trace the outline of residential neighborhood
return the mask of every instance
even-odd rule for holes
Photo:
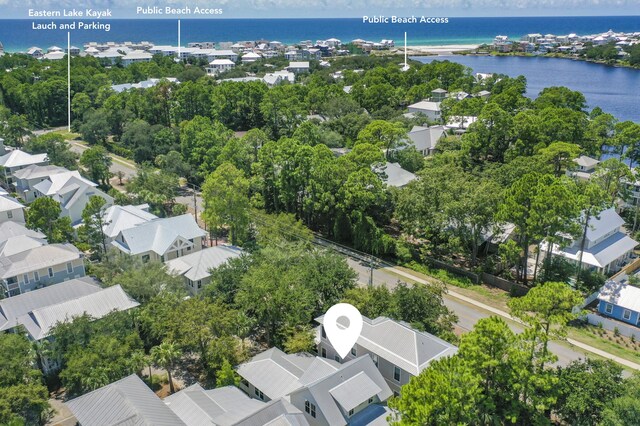
[[[456,20],[485,18],[433,18],[430,23],[398,17],[269,19],[279,5],[269,4],[264,19],[181,19],[136,20],[153,36],[139,42],[140,33],[121,34],[115,22],[127,26],[129,19],[113,19],[114,35],[70,32],[67,44],[37,36],[18,47],[13,39],[0,59],[0,426],[217,425],[222,426],[575,425],[636,425],[640,398],[640,121],[634,95],[638,34],[626,17],[575,17],[578,29],[617,28],[594,36],[570,33],[574,20],[549,23],[537,17],[511,17],[502,34],[528,33],[521,39],[501,34],[489,45],[486,35],[469,36]],[[358,38],[343,27],[356,20],[366,38]],[[436,47],[435,32],[456,30],[463,35],[443,34],[446,45]],[[404,44],[383,32],[408,29]],[[492,21],[487,34],[504,30]],[[608,85],[593,83],[604,74]]]

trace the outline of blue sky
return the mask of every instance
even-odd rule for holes
[[[565,16],[588,15],[640,15],[640,0],[396,0],[220,0],[147,0],[95,0],[84,2],[69,0],[0,0],[0,18],[27,18],[27,9],[54,9],[91,7],[96,8],[110,8],[117,18],[135,17],[135,6],[163,6],[168,5],[179,7],[186,5],[222,8],[224,12],[221,17],[228,18],[349,17],[378,14],[404,16],[417,15],[460,17],[505,16]]]

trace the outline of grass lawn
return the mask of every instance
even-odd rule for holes
[[[72,140],[76,139],[80,137],[80,134],[67,131],[68,130],[60,130],[52,133],[60,135],[66,140]]]
[[[597,327],[590,325],[585,325],[581,326],[573,326],[568,328],[568,337],[633,362],[640,363],[640,341],[633,342],[629,339],[621,336],[617,337],[611,332],[605,330],[601,330]]]

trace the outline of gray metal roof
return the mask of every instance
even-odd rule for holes
[[[51,175],[56,174],[68,172],[69,170],[62,167],[57,166],[53,165],[31,165],[23,169],[17,171],[13,173],[14,177],[21,179],[33,179],[51,176]]]
[[[0,257],[0,278],[8,278],[49,267],[62,264],[81,258],[81,254],[77,248],[70,244],[66,243],[64,244],[53,244],[37,247],[9,256]]]
[[[0,211],[8,211],[20,209],[24,209],[26,207],[14,198],[7,195],[0,195]]]
[[[433,361],[457,353],[457,347],[439,338],[428,333],[415,330],[408,324],[385,317],[379,317],[373,320],[363,316],[363,329],[357,341],[358,345],[396,365],[406,371],[416,376]],[[322,325],[323,316],[316,319]]]
[[[250,398],[238,388],[230,386],[209,390],[204,390],[199,384],[195,384],[166,398],[164,402],[187,426],[213,425],[225,426],[234,424],[235,420],[241,419],[248,413],[254,412],[262,408],[265,404],[260,401]]]
[[[295,407],[283,397],[265,404],[262,408],[239,421],[233,424],[236,426],[261,426],[265,425],[274,426],[308,426],[309,424],[302,412]]]
[[[601,212],[598,217],[590,219],[586,237],[590,241],[595,241],[612,231],[619,228],[624,224],[624,220],[618,215],[614,208],[610,208]]]
[[[386,162],[384,167],[377,168],[376,167],[374,171],[379,174],[383,174],[387,177],[382,178],[387,186],[396,187],[400,188],[405,186],[412,181],[416,179],[416,175],[404,169],[397,163]]]
[[[52,328],[61,322],[69,321],[76,317],[86,314],[95,319],[99,319],[114,311],[122,311],[130,309],[140,304],[129,297],[118,284],[95,292],[58,303],[34,309],[28,313],[18,318],[18,322],[23,325],[36,341],[48,336]]]
[[[382,390],[376,383],[363,372],[361,372],[341,383],[328,391],[331,395],[346,412],[347,412],[355,408],[363,402],[380,393]]]
[[[210,270],[218,267],[225,263],[230,259],[239,257],[243,252],[240,248],[232,246],[214,246],[165,262],[168,268],[168,270],[180,275],[183,275],[192,281],[200,280],[210,276]]]
[[[44,164],[47,160],[47,154],[38,154],[32,155],[18,149],[15,149],[0,157],[0,166],[10,168],[30,165],[35,164]]]
[[[9,221],[0,223],[0,242],[6,241],[8,238],[24,235],[29,236],[35,238],[45,238],[44,234],[40,232],[26,228],[26,225],[13,221]]]
[[[317,406],[327,420],[330,425],[342,426],[348,423],[341,409],[342,404],[354,407],[367,401],[374,390],[378,392],[374,394],[381,402],[385,401],[393,394],[387,383],[373,362],[372,358],[367,354],[341,365],[339,370],[300,389],[296,390],[291,395],[309,392],[315,401]],[[332,389],[340,398],[340,402],[332,393]],[[359,375],[364,375],[367,379],[361,379]],[[359,386],[365,386],[365,389],[358,389]],[[364,397],[365,393],[370,396]]]
[[[131,228],[122,230],[121,234],[124,239],[125,244],[115,241],[111,243],[123,251],[130,254],[138,254],[152,251],[162,256],[179,237],[186,240],[207,236],[207,232],[199,228],[195,220],[191,214],[184,214],[184,215],[168,218],[157,219],[142,223]]]
[[[435,148],[439,139],[446,134],[445,126],[433,126],[429,127],[421,126],[414,126],[408,134],[409,139],[411,140],[418,151],[431,150]]]
[[[4,241],[0,242],[0,256],[11,256],[18,253],[48,244],[46,240],[41,238],[36,238],[25,235],[18,235],[20,236],[11,237]]]
[[[626,284],[619,283],[609,279],[600,290],[598,297],[599,300],[631,310],[631,311],[640,312],[640,288]]]
[[[84,426],[119,426],[124,425],[147,426],[181,426],[186,424],[156,396],[139,377],[134,374],[99,389],[67,402],[66,404],[75,416],[79,423]]]
[[[69,280],[61,283],[0,300],[0,331],[6,330],[14,327],[18,325],[18,319],[32,311],[40,308],[57,304],[80,297],[95,293],[101,290],[100,286],[94,279],[87,277]]]
[[[122,230],[131,228],[141,223],[147,222],[158,218],[157,216],[137,206],[129,205],[124,206],[114,205],[106,209],[104,213],[104,223],[106,224],[103,229],[104,234],[110,238],[115,238]]]
[[[239,365],[236,369],[239,375],[259,389],[272,400],[282,397],[303,386],[303,378],[305,383],[309,383],[312,374],[324,376],[337,370],[339,366],[336,362],[333,367],[325,360],[319,364],[316,357],[308,353],[291,354],[287,355],[278,348],[272,348],[255,356],[249,361]],[[316,368],[322,364],[322,369]]]

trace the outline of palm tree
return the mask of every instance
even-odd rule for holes
[[[170,393],[174,393],[175,391],[172,378],[171,369],[175,361],[180,357],[181,353],[175,344],[168,342],[162,342],[161,344],[151,349],[150,353],[152,358],[155,363],[164,368],[167,372],[170,389]]]

